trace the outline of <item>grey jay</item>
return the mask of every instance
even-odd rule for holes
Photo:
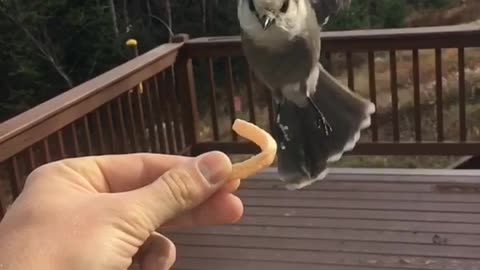
[[[328,163],[338,161],[344,153],[353,149],[360,138],[360,132],[370,126],[370,117],[375,111],[374,104],[349,90],[326,71],[320,63],[320,36],[322,25],[328,21],[329,16],[344,5],[348,5],[351,0],[316,0],[313,4],[324,9],[319,16],[313,8],[311,0],[239,0],[237,13],[241,31],[242,46],[248,63],[256,77],[271,91],[277,104],[276,121],[272,134],[279,145],[277,157],[278,169],[281,179],[289,190],[301,189],[325,177],[328,172]],[[319,25],[318,18],[323,19]]]

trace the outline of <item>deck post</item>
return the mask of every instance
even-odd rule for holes
[[[193,70],[192,61],[190,57],[181,49],[174,67],[176,91],[180,94],[184,131],[186,147],[195,145],[198,141],[199,133],[199,114],[197,106],[197,102]],[[187,34],[179,34],[172,37],[172,42],[179,43],[188,41],[189,37]]]

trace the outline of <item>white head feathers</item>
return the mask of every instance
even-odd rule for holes
[[[240,25],[244,32],[250,36],[258,45],[267,45],[276,42],[288,41],[296,36],[301,35],[305,32],[306,22],[308,14],[308,0],[239,0],[237,12]],[[262,24],[262,18],[269,17],[272,21],[271,26],[266,28]]]

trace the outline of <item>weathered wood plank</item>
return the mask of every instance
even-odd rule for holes
[[[269,226],[252,226],[237,225],[233,226],[227,226],[203,228],[192,231],[177,231],[181,233],[216,235],[260,236],[271,237],[279,237],[301,239],[312,239],[331,240],[376,242],[399,243],[424,244],[430,245],[435,242],[444,242],[445,239],[449,245],[462,246],[480,246],[480,235],[441,233],[443,234],[417,232],[395,231],[369,230],[342,229],[332,228],[302,228]]]
[[[258,206],[281,207],[294,207],[313,208],[352,209],[366,209],[401,210],[406,211],[410,210],[415,211],[444,212],[480,213],[480,205],[476,203],[453,203],[431,202],[414,202],[404,201],[400,202],[394,201],[382,201],[381,203],[373,201],[357,200],[338,200],[334,201],[330,200],[312,199],[296,199],[282,198],[281,200],[277,198],[251,198],[243,202],[247,206]]]
[[[455,202],[460,203],[465,202],[476,203],[480,203],[480,196],[476,194],[431,193],[384,192],[344,191],[335,191],[313,190],[304,190],[297,192],[292,192],[285,190],[262,190],[243,188],[235,194],[243,199],[258,198],[300,198],[302,199],[307,198],[309,199],[348,200],[352,199],[357,200],[365,200],[382,201],[386,200],[391,201],[404,201],[445,202]]]
[[[179,229],[163,232],[176,243],[178,260],[175,269],[179,270],[254,269],[301,269],[358,270],[374,269],[407,270],[480,269],[480,186],[478,173],[462,171],[456,175],[454,171],[399,170],[390,172],[377,170],[373,171],[348,169],[341,169],[330,174],[325,181],[320,181],[301,191],[285,191],[274,170],[269,169],[242,183],[240,190],[236,192],[245,205],[244,217],[235,225],[213,226],[191,229]]]
[[[411,184],[407,185],[403,184],[383,183],[381,184],[365,182],[354,182],[340,181],[342,182],[325,181],[320,184],[309,186],[308,190],[346,191],[391,192],[433,192],[434,186],[430,184]],[[285,190],[280,180],[271,181],[255,179],[250,179],[242,183],[242,188],[249,189],[283,190]]]
[[[408,211],[375,210],[342,209],[303,208],[296,208],[292,207],[282,208],[260,207],[247,207],[245,210],[245,216],[272,216],[301,217],[313,217],[336,218],[352,218],[376,220],[422,221],[429,222],[460,223],[465,223],[480,224],[480,214],[460,213],[430,212]]]
[[[206,269],[211,270],[226,270],[224,269],[233,270],[258,269],[290,270],[299,268],[303,270],[372,270],[372,267],[347,266],[322,264],[300,263],[294,263],[271,261],[254,261],[248,260],[248,261],[236,259],[208,259],[181,257],[174,266],[173,270],[202,270]],[[382,268],[380,269],[397,270],[403,270],[406,268]],[[373,268],[378,270],[379,268]]]
[[[258,226],[233,225],[229,226],[215,226],[204,228],[200,228],[193,230],[178,230],[174,233],[204,234],[211,235],[228,235],[270,237],[290,238],[299,239],[313,239],[330,240],[353,241],[378,242],[422,244],[430,245],[436,242],[442,242],[447,241],[448,245],[457,246],[480,246],[480,235],[465,234],[437,233],[410,232],[408,231],[383,231],[378,229],[370,230],[343,229],[341,228],[312,228],[268,226]],[[169,236],[175,232],[167,232]]]
[[[477,182],[455,183],[451,183],[444,181],[437,183],[435,183],[402,182],[400,178],[397,183],[391,182],[378,182],[378,180],[363,180],[365,181],[351,179],[345,180],[329,179],[312,186],[307,187],[305,190],[320,190],[337,191],[388,192],[401,192],[424,193],[434,193],[467,194],[480,194],[480,176],[473,180]],[[242,184],[242,188],[247,189],[285,190],[283,183],[278,180],[250,179]],[[440,181],[439,177],[435,177]]]
[[[265,226],[293,227],[304,228],[338,228],[362,230],[402,231],[419,232],[446,233],[471,234],[480,234],[480,226],[477,224],[459,223],[455,224],[450,223],[401,221],[375,220],[338,218],[316,218],[294,217],[260,216],[245,216],[238,224],[246,225]]]
[[[480,252],[480,247],[464,247],[460,246],[436,245],[392,243],[365,242],[355,241],[324,240],[312,239],[278,238],[259,236],[252,237],[244,236],[200,235],[177,234],[169,237],[178,245],[191,246],[220,247],[225,247],[252,248],[257,249],[261,248],[274,249],[282,249],[304,251],[369,254],[406,256],[424,256],[457,259],[478,259]]]
[[[433,258],[417,256],[394,256],[371,254],[362,254],[354,253],[344,254],[336,252],[302,251],[283,249],[278,249],[222,247],[188,246],[177,245],[177,249],[179,256],[185,256],[197,258],[210,258],[211,260],[228,258],[231,259],[241,259],[245,261],[254,260],[268,260],[280,262],[309,263],[358,266],[369,267],[402,267],[405,269],[423,269],[427,270],[454,269],[480,269],[480,260],[455,260],[443,258]]]

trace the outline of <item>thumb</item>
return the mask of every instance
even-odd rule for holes
[[[159,178],[149,185],[134,191],[128,192],[127,198],[123,197],[122,199],[129,209],[130,214],[137,218],[136,222],[141,222],[144,230],[153,231],[160,227],[164,223],[186,211],[196,207],[206,200],[224,185],[232,169],[232,165],[230,159],[224,154],[220,152],[211,152],[202,155],[173,168],[166,172]]]

